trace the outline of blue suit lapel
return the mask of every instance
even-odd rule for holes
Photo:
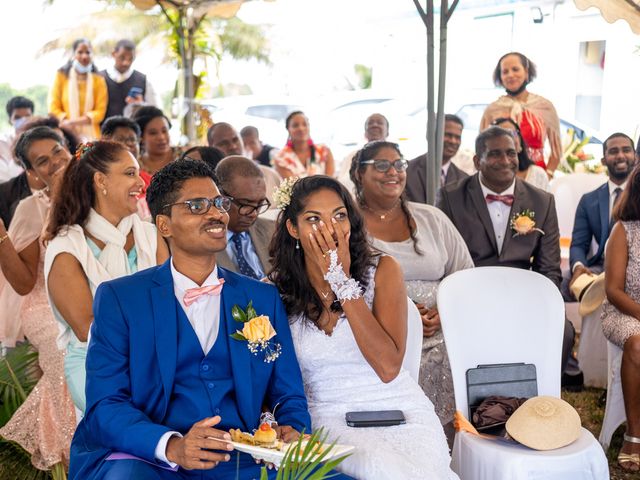
[[[600,221],[600,225],[601,231],[598,240],[599,245],[603,246],[609,233],[609,192],[608,183],[605,183],[598,191],[598,198]]]
[[[253,425],[259,413],[253,400],[252,376],[250,358],[251,354],[247,347],[247,342],[235,340],[228,336],[228,342],[232,371],[236,393],[236,400],[239,412],[246,425]],[[225,284],[222,290],[220,312],[220,322],[226,322],[228,335],[242,329],[243,325],[232,318],[231,311],[233,306],[237,305],[245,309],[250,300],[245,290],[241,288],[235,276],[231,275],[225,269],[218,267],[218,278],[224,278]]]
[[[164,390],[165,408],[169,403],[174,381],[177,358],[177,326],[176,303],[174,288],[169,259],[159,268],[152,280],[158,285],[151,289],[154,328],[155,332],[155,347]]]

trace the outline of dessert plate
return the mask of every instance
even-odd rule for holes
[[[268,463],[272,463],[278,469],[290,445],[295,445],[294,443],[290,444],[284,444],[282,450],[266,448],[233,441],[231,442],[236,450],[252,455],[255,459],[262,460]],[[325,456],[324,461],[351,453],[356,448],[353,446],[336,444],[330,452]],[[306,445],[304,440],[302,443],[302,449]]]

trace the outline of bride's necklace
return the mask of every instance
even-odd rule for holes
[[[332,312],[338,312],[342,311],[342,306],[339,300],[337,298],[333,300],[329,306],[329,310]],[[327,300],[333,293],[330,289],[328,292],[320,291],[320,293],[324,300]]]
[[[378,211],[374,210],[367,205],[363,203],[363,207],[375,215],[379,217],[380,220],[386,220],[388,215],[395,211],[400,204],[400,199],[398,199],[398,200],[394,205],[393,207],[388,210]]]

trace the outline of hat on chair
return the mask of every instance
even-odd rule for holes
[[[604,284],[605,275],[603,271],[600,275],[586,274],[582,274],[574,281],[570,288],[572,293],[579,302],[579,314],[583,317],[595,311],[602,303],[605,297],[605,282]]]
[[[567,446],[579,438],[581,434],[581,422],[577,411],[567,402],[559,398],[547,396],[537,396],[529,399],[516,410],[506,422],[506,430],[510,437],[522,444],[536,450],[550,450]]]

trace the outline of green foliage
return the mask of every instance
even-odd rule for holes
[[[36,383],[41,374],[38,364],[38,354],[27,344],[21,344],[15,348],[11,349],[5,357],[0,358],[0,427],[5,425],[14,413],[24,401]]]
[[[25,480],[48,480],[53,478],[51,472],[39,470],[32,466],[29,453],[24,450],[18,444],[0,439],[0,479]]]
[[[372,85],[372,68],[361,64],[354,65],[354,70],[358,79],[358,84],[359,88],[364,89],[370,89]]]
[[[20,95],[28,98],[35,103],[35,115],[47,115],[48,111],[47,102],[48,89],[49,87],[45,85],[37,85],[24,89],[15,89],[6,83],[0,84],[0,131],[10,127],[5,107],[10,98]]]
[[[285,455],[277,474],[276,480],[321,480],[330,478],[336,475],[328,473],[348,457],[349,455],[338,457],[328,461],[325,461],[335,446],[335,442],[328,446],[326,445],[328,434],[321,428],[308,438],[306,444],[303,445],[304,435],[300,436],[297,442],[291,444]],[[263,467],[261,473],[261,480],[268,479],[266,467]],[[315,455],[320,447],[322,453]]]

